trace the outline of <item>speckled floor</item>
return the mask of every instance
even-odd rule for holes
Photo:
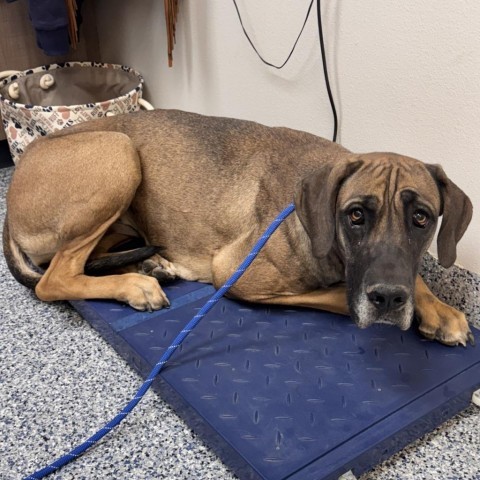
[[[142,381],[102,338],[66,303],[47,304],[38,301],[33,293],[13,280],[0,254],[0,479],[18,479],[45,465],[93,433],[117,412],[130,398]],[[48,478],[57,479],[173,479],[177,480],[228,479],[236,478],[202,443],[161,399],[149,392],[132,415],[115,431],[80,459]],[[364,476],[361,480],[425,479],[480,480],[480,409],[472,406],[435,431],[425,436]],[[442,270],[431,257],[426,257],[423,272],[428,282],[453,304],[463,306],[471,321],[480,327],[480,276],[455,268],[449,272]],[[0,173],[0,224],[5,214],[5,192],[13,169],[2,169]]]

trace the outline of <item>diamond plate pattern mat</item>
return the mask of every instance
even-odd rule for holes
[[[222,299],[181,345],[153,386],[241,479],[283,480],[335,479],[348,470],[361,474],[466,407],[474,390],[480,388],[480,347],[451,348],[423,339],[413,328],[406,332],[387,325],[375,325],[365,330],[358,329],[348,317],[311,310],[261,306]],[[72,302],[74,306],[141,375],[146,376],[176,335],[215,290],[210,285],[179,281],[164,288],[171,301],[171,308],[151,313],[142,313],[115,302],[95,301]],[[476,341],[480,346],[480,331],[474,330]]]

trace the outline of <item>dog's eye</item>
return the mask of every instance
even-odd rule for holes
[[[360,225],[364,224],[365,220],[364,213],[362,209],[358,208],[353,208],[349,213],[349,217],[352,224],[353,225]]]
[[[428,223],[429,219],[427,214],[424,211],[420,210],[416,210],[413,215],[413,221],[416,226],[420,228],[425,228]]]

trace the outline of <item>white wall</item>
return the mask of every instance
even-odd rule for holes
[[[441,163],[451,178],[469,194],[475,207],[480,203],[480,52],[479,44],[480,4],[478,0],[451,1],[447,0],[396,0],[324,1],[322,5],[324,32],[332,86],[341,118],[340,141],[346,147],[357,152],[386,150],[406,154],[431,163]],[[332,133],[332,120],[321,67],[315,5],[297,49],[286,67],[279,71],[262,64],[244,38],[232,0],[181,0],[173,68],[168,70],[163,5],[161,0],[97,0],[97,14],[102,60],[132,65],[144,74],[147,86],[146,95],[157,107],[176,108],[208,114],[250,119],[269,125],[282,125],[307,131],[330,138]],[[261,53],[272,63],[282,63],[295,39],[304,19],[310,0],[237,0],[246,27]],[[477,246],[480,240],[480,213],[476,211],[472,224],[460,244],[457,262],[471,270],[480,273],[480,257]]]

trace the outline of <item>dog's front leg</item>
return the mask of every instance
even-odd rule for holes
[[[307,293],[287,295],[279,295],[268,297],[262,297],[252,300],[259,303],[305,307],[318,309],[345,315],[349,314],[346,289],[344,284],[338,286],[315,290]]]
[[[429,339],[435,339],[447,345],[454,346],[460,344],[466,347],[467,341],[474,345],[474,338],[470,330],[468,323],[464,314],[452,307],[440,301],[429,289],[421,277],[417,275],[415,290],[415,310],[420,322],[419,329],[424,336]]]

